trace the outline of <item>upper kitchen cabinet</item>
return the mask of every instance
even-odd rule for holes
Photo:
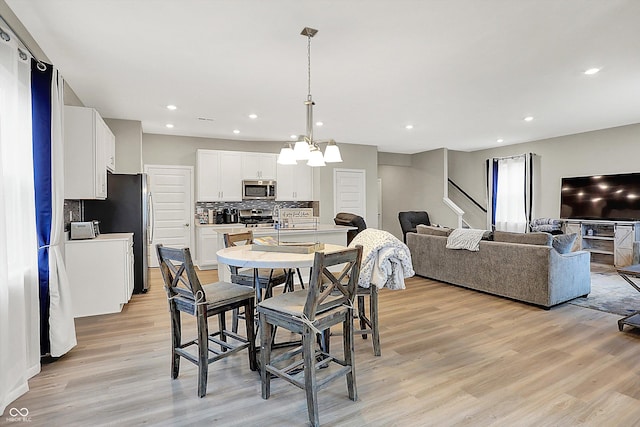
[[[105,123],[103,129],[105,141],[105,156],[106,166],[107,170],[113,173],[115,172],[115,137],[111,131]]]
[[[115,167],[115,159],[112,152],[115,148],[115,138],[113,134],[95,109],[75,106],[65,106],[65,126],[64,130],[65,158],[65,199],[105,199],[107,195],[107,183],[106,179],[108,163]]]
[[[197,194],[197,201],[205,202],[210,201],[242,201],[242,181],[243,177],[242,164],[242,153],[236,152],[198,149],[196,154]]]
[[[277,196],[276,200],[281,201],[309,201],[313,200],[313,172],[312,168],[306,165],[306,161],[295,165],[283,165],[277,164]]]
[[[275,180],[276,176],[277,154],[267,153],[243,153],[242,158],[243,179],[252,180]]]

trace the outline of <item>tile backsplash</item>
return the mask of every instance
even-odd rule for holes
[[[70,229],[70,222],[81,221],[82,219],[81,206],[81,202],[78,200],[64,200],[63,214],[64,222],[64,230],[67,231]]]
[[[293,201],[279,201],[277,202],[265,200],[249,200],[251,201],[233,202],[196,202],[196,221],[200,221],[200,223],[206,223],[208,220],[208,209],[218,210],[228,208],[234,208],[239,210],[256,209],[261,209],[271,213],[276,205],[282,208],[314,208],[314,215],[318,216],[318,203],[310,201],[299,202]]]

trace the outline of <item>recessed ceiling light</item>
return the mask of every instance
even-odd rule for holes
[[[586,75],[592,75],[597,74],[600,70],[600,68],[591,68],[584,71],[585,76]]]
[[[530,122],[534,120],[534,117],[532,116],[528,116],[524,118],[524,121]]]
[[[165,125],[167,128],[174,128],[174,125],[170,123],[169,123]]]
[[[177,106],[170,104],[171,105],[167,105],[166,108],[170,110],[176,110],[177,108]]]
[[[249,114],[248,118],[249,117],[251,119],[256,119],[258,116],[255,114]]]
[[[294,134],[293,134],[289,136],[291,137],[290,138],[294,140],[298,138],[298,135]]]
[[[319,121],[315,123],[315,125],[321,127],[319,126],[323,126],[323,122]]]
[[[409,124],[410,125],[406,125],[405,128],[409,130],[412,129],[413,129],[413,125]]]
[[[499,138],[498,140],[497,138],[497,143],[501,143],[505,141],[501,138]]]
[[[234,129],[233,132],[234,134],[238,134],[241,132],[237,129]]]

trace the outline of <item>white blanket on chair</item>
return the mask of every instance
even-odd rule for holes
[[[386,231],[368,228],[359,233],[348,246],[363,245],[363,252],[358,286],[369,288],[372,284],[380,288],[385,286],[392,290],[405,289],[404,279],[413,276],[415,273],[412,267],[411,255],[408,247],[394,236]]]

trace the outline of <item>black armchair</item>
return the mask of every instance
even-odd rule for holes
[[[357,227],[357,230],[351,230],[347,232],[347,244],[351,243],[351,242],[356,235],[362,231],[367,228],[365,221],[362,217],[351,213],[340,212],[342,213],[338,213],[334,219],[334,224],[339,225]]]
[[[431,225],[430,221],[427,211],[407,211],[405,212],[399,212],[398,216],[403,235],[403,240],[406,244],[406,234],[409,232],[416,232],[416,228],[418,224]]]

